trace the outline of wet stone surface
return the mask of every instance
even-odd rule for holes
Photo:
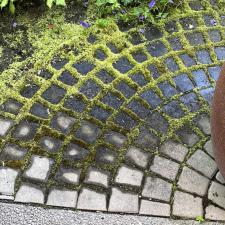
[[[132,213],[151,216],[192,219],[201,216],[207,220],[225,220],[225,182],[218,170],[213,156],[210,126],[210,113],[212,97],[222,64],[225,58],[224,31],[224,17],[220,9],[213,9],[200,1],[187,1],[192,16],[185,14],[177,15],[176,21],[167,19],[159,27],[150,25],[141,29],[130,26],[123,32],[115,31],[120,43],[108,36],[102,38],[99,33],[92,34],[87,31],[85,45],[86,50],[79,52],[75,43],[67,45],[67,54],[60,47],[45,64],[40,63],[32,78],[23,85],[18,81],[17,89],[8,96],[4,96],[0,103],[0,198],[17,202],[30,203],[92,211],[107,211],[115,213]],[[128,38],[125,42],[124,35]]]

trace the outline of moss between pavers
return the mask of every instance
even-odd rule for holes
[[[127,99],[117,90],[115,90],[114,85],[123,79],[128,84],[137,90],[132,99],[139,99],[140,94],[145,90],[153,89],[162,98],[165,103],[168,101],[157,86],[158,82],[167,81],[176,86],[172,78],[180,73],[186,73],[191,80],[193,79],[190,69],[202,69],[206,71],[207,65],[198,64],[190,68],[185,67],[178,55],[182,53],[187,53],[196,58],[194,52],[198,50],[208,48],[212,61],[212,65],[221,65],[222,62],[218,61],[214,51],[214,46],[224,46],[225,42],[224,29],[220,24],[221,20],[218,13],[223,12],[223,9],[216,10],[212,9],[209,1],[204,1],[206,9],[199,12],[191,10],[186,1],[184,8],[184,13],[177,12],[169,18],[159,22],[158,26],[163,33],[161,40],[169,50],[166,54],[159,58],[155,58],[151,57],[146,48],[147,41],[137,46],[132,45],[129,40],[131,34],[121,32],[115,22],[112,20],[107,28],[101,29],[96,24],[87,29],[76,24],[65,22],[65,13],[61,8],[54,12],[47,12],[35,21],[30,19],[27,15],[22,15],[17,18],[17,24],[23,24],[26,28],[26,34],[33,53],[23,61],[19,61],[15,58],[14,62],[0,75],[0,90],[2,94],[0,97],[0,104],[11,96],[24,104],[21,112],[17,117],[7,113],[0,113],[4,116],[13,118],[17,123],[28,116],[30,120],[40,122],[38,118],[30,114],[29,110],[36,101],[50,106],[55,112],[63,109],[62,103],[54,106],[38,96],[32,98],[28,100],[22,97],[19,93],[31,80],[40,86],[39,94],[49,87],[53,82],[61,86],[67,91],[67,95],[77,94],[80,88],[87,79],[93,79],[96,83],[100,85],[103,91],[99,94],[95,100],[91,101],[84,96],[83,97],[88,104],[87,110],[80,114],[67,110],[68,114],[77,118],[77,125],[74,130],[78,127],[82,119],[89,119],[95,122],[104,131],[110,128],[122,133],[128,137],[127,145],[119,151],[119,159],[116,167],[105,166],[104,168],[110,170],[115,175],[118,167],[123,162],[127,147],[133,144],[134,140],[138,137],[140,127],[146,122],[124,106],[120,107],[139,123],[134,130],[129,131],[117,125],[113,121],[118,110],[114,110],[106,124],[91,117],[89,113],[94,104],[109,90],[118,95],[124,100],[124,105],[127,105],[131,100]],[[188,114],[180,119],[174,119],[163,113],[163,114],[170,124],[169,131],[166,135],[162,136],[156,132],[162,143],[169,138],[173,138],[179,140],[174,131],[185,124],[189,123],[194,131],[201,137],[201,141],[190,150],[188,157],[198,148],[202,148],[207,138],[203,134],[200,129],[195,128],[191,121],[198,114],[203,113],[209,113],[209,108],[207,104],[199,94],[196,87],[194,91],[200,99],[201,109],[196,113],[189,113],[185,106],[181,105],[182,109]],[[55,163],[47,186],[49,187],[56,183],[53,179],[57,168],[62,164],[64,148],[73,139],[73,135],[69,135],[64,137],[64,144],[57,155],[52,155],[40,149],[37,145],[37,140],[27,143],[18,142],[18,144],[31,149],[23,162],[5,162],[8,166],[17,168],[26,169],[29,164],[30,157],[34,154],[38,154],[55,158]],[[200,26],[192,31],[202,32],[206,44],[197,46],[190,46],[185,37],[183,28],[177,22],[178,28],[176,34],[169,35],[164,28],[165,23],[171,20],[177,21],[182,17],[195,17]],[[51,65],[51,61],[57,56],[68,59],[69,61],[65,68],[71,72],[74,76],[79,78],[77,86],[69,87],[61,83],[57,79],[63,70],[58,71]],[[202,16],[210,12],[218,22],[213,28],[221,31],[222,41],[215,44],[210,41],[207,32],[209,28],[205,26]],[[101,137],[94,146],[87,146],[82,140],[80,144],[88,147],[91,153],[85,162],[70,165],[76,167],[83,168],[83,172],[80,178],[84,179],[86,170],[93,161],[97,146],[105,144]],[[96,65],[96,68],[86,76],[79,75],[72,67],[73,62],[81,60],[82,58]],[[124,55],[135,67],[125,75],[117,71],[113,67],[113,63]],[[100,81],[95,75],[103,66],[112,72],[116,79],[111,84],[107,85]],[[173,73],[169,72],[163,65],[162,61],[171,56],[174,58],[180,68],[177,72]],[[135,83],[130,79],[129,75],[141,71],[149,83],[142,88]],[[183,50],[173,51],[167,40],[167,37],[172,37],[178,34],[183,45]],[[61,134],[49,128],[49,123],[53,115],[51,115],[49,119],[37,132],[37,137],[45,134],[44,129],[47,135],[50,131],[53,137],[60,137]],[[132,57],[130,53],[141,48],[147,56],[147,61],[141,64],[137,63]],[[163,75],[155,81],[146,67],[151,63],[161,65],[159,69]],[[14,47],[20,44],[24,41],[22,33],[18,32],[15,39],[13,34],[7,34],[4,38],[12,41],[9,46]],[[38,72],[43,68],[47,68],[53,75],[52,78],[47,81],[37,76]],[[103,62],[96,60],[93,56],[96,49],[103,49],[108,58]],[[122,52],[118,54],[113,54],[105,45],[110,42],[114,43]],[[90,34],[96,36],[97,40],[95,44],[89,44],[88,39]],[[139,26],[130,30],[138,32],[145,27]],[[8,136],[5,140],[0,142],[1,147],[12,137]],[[152,151],[155,155],[160,153],[152,149],[144,149],[147,151]],[[151,108],[144,100],[141,100],[144,106]],[[0,58],[4,50],[4,45],[0,49]],[[103,108],[108,109],[106,105],[99,103]],[[17,189],[21,181],[20,178],[17,182]],[[173,99],[178,99],[180,95],[176,95]],[[88,18],[92,17],[89,10]],[[75,49],[79,54],[73,54]],[[212,86],[215,84],[210,80]],[[156,110],[161,110],[159,106]],[[110,144],[109,147],[114,148]]]

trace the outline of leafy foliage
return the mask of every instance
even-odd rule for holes
[[[98,13],[102,17],[106,16],[108,14],[114,14],[116,18],[124,21],[127,22],[134,20],[139,20],[139,22],[143,22],[147,20],[152,21],[156,18],[161,19],[159,18],[164,18],[168,16],[168,9],[177,7],[183,3],[183,0],[128,0],[96,0],[96,4],[98,9]]]
[[[98,21],[99,26],[103,27],[107,26],[106,17],[109,15],[113,15],[116,20],[121,20],[125,22],[138,21],[140,22],[149,21],[153,22],[153,20],[167,17],[170,8],[174,8],[179,6],[185,0],[91,0],[82,0],[83,3],[87,6],[92,6],[92,13],[96,19],[96,17],[103,20]],[[15,1],[18,5],[22,1],[26,0],[0,0],[0,8],[2,9],[8,7],[10,12],[13,14],[15,13]],[[50,9],[54,4],[60,6],[65,6],[66,2],[73,1],[81,1],[81,0],[42,0]]]
[[[17,0],[0,0],[0,8],[2,9],[6,7],[8,7],[10,12],[12,13],[10,14],[14,14],[15,12],[15,1]],[[67,5],[66,4],[65,0],[46,0],[46,5],[50,8],[54,5],[52,4],[63,6]]]

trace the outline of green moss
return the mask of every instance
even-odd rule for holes
[[[95,153],[98,146],[105,145],[118,153],[119,157],[118,163],[114,166],[102,166],[107,170],[111,171],[115,175],[118,167],[124,160],[124,156],[128,147],[133,144],[140,133],[140,128],[146,124],[146,121],[140,118],[125,106],[134,98],[142,102],[145,107],[151,109],[148,103],[140,98],[140,94],[146,90],[153,89],[163,100],[165,104],[169,101],[162,93],[158,87],[158,83],[168,81],[175,86],[173,77],[181,73],[186,73],[192,81],[193,79],[191,70],[202,69],[207,72],[207,65],[201,64],[196,65],[190,68],[185,67],[178,54],[187,53],[195,57],[194,51],[207,48],[210,52],[213,63],[211,65],[220,65],[223,63],[218,61],[214,51],[215,43],[210,41],[207,33],[209,29],[205,25],[201,15],[208,13],[212,13],[220,22],[219,9],[216,13],[206,1],[206,10],[199,12],[192,11],[186,2],[184,12],[181,16],[180,11],[165,20],[160,21],[158,24],[164,35],[161,39],[168,49],[168,53],[159,58],[155,58],[151,57],[146,48],[146,42],[136,46],[132,45],[130,41],[130,33],[137,31],[144,26],[133,27],[128,33],[121,32],[115,22],[111,19],[109,25],[103,29],[96,25],[92,25],[88,30],[80,26],[81,25],[65,22],[65,13],[62,8],[56,11],[46,12],[37,19],[32,20],[28,14],[18,16],[18,24],[25,26],[27,31],[25,37],[23,31],[17,31],[15,37],[13,33],[4,35],[5,40],[9,41],[9,47],[14,48],[18,46],[24,46],[24,42],[28,42],[28,48],[23,53],[28,56],[22,61],[15,57],[12,64],[0,75],[0,90],[3,94],[0,98],[0,103],[11,97],[12,97],[24,104],[21,113],[16,117],[9,114],[3,114],[18,122],[25,118],[42,123],[37,133],[36,140],[29,143],[19,142],[18,144],[31,149],[26,157],[25,161],[21,164],[17,162],[10,162],[6,164],[12,167],[24,169],[28,167],[32,154],[38,154],[56,158],[51,177],[53,177],[58,167],[62,164],[65,147],[69,142],[75,142],[90,150],[90,155],[85,162],[71,163],[67,162],[67,166],[83,168],[82,178],[85,177],[87,168],[92,164],[98,167],[94,160]],[[53,115],[52,113],[49,119],[43,122],[36,117],[31,115],[29,111],[34,102],[39,102],[49,107],[53,112],[60,111],[65,111],[76,119],[76,127],[74,127],[74,131],[78,128],[81,120],[86,119],[90,120],[97,124],[104,132],[111,129],[120,132],[128,137],[128,141],[124,148],[118,150],[111,145],[107,145],[101,136],[95,145],[89,145],[74,138],[73,132],[69,135],[65,136],[56,131],[52,130],[49,125]],[[19,94],[23,87],[33,81],[40,86],[39,94],[45,90],[53,83],[58,84],[66,90],[68,96],[75,95],[83,96],[82,97],[88,105],[87,109],[81,113],[76,113],[63,107],[63,102],[57,105],[53,105],[36,95],[30,99],[25,99]],[[185,115],[182,119],[174,119],[162,112],[169,124],[169,129],[168,133],[164,135],[156,133],[159,138],[161,143],[170,138],[180,141],[178,136],[176,136],[175,131],[186,124],[189,124],[196,133],[201,137],[201,141],[197,145],[191,149],[186,159],[198,148],[202,148],[207,139],[200,129],[197,129],[192,122],[193,118],[200,113],[209,113],[209,107],[199,94],[197,87],[193,91],[198,95],[201,108],[197,113],[190,113],[186,107],[182,105]],[[196,17],[200,26],[196,29],[203,34],[205,39],[205,44],[201,46],[190,46],[185,37],[183,28],[178,24],[178,32],[171,35],[166,32],[164,27],[165,23],[171,20],[178,21],[180,17]],[[128,130],[114,123],[118,110],[115,110],[99,101],[109,90],[114,93],[125,102],[120,109],[126,112],[138,122],[138,126],[133,130]],[[57,56],[68,59],[68,63],[64,68],[70,71],[73,76],[79,78],[78,85],[71,87],[63,84],[57,79],[64,69],[59,71],[52,67],[51,62]],[[51,134],[51,136],[64,140],[64,144],[57,155],[52,155],[42,150],[38,145],[39,138],[46,134]],[[80,93],[79,89],[87,79],[92,79],[103,89],[92,102]],[[105,109],[112,110],[112,114],[107,122],[105,123],[90,116],[90,111],[96,103]],[[79,62],[83,58],[96,65],[95,69],[86,76],[80,76],[73,67],[73,62]],[[124,55],[134,66],[134,69],[130,71],[125,75],[121,73],[113,68],[113,63],[117,60]],[[115,87],[120,80],[123,80],[137,91],[131,99],[125,98]],[[108,69],[116,79],[110,84],[105,84],[94,75],[103,68]],[[173,51],[166,38],[171,37],[178,35],[183,45],[183,49],[178,51]],[[144,87],[138,85],[128,76],[141,71],[149,83]],[[169,57],[173,57],[176,61],[180,68],[177,72],[171,73],[162,62]],[[141,48],[147,56],[147,61],[141,64],[137,63],[133,58],[131,53]],[[148,71],[147,65],[151,63],[157,64],[162,75],[157,80],[153,79],[152,74]],[[46,80],[37,76],[38,72],[43,68],[47,68],[53,75],[50,80]],[[98,49],[102,49],[107,55],[107,59],[102,62],[94,58],[94,52]],[[118,54],[113,54],[107,46],[109,42],[114,43],[121,52]],[[215,45],[217,46],[224,46],[224,33],[223,28],[219,23],[212,29],[220,29],[223,40]],[[93,45],[88,42],[88,38],[90,34],[96,36],[97,40]],[[156,149],[152,149],[147,148],[144,150],[161,155]],[[91,22],[92,17],[90,8],[89,7],[87,20]],[[0,57],[2,57],[4,46],[0,47]],[[49,180],[49,186],[54,184],[53,180]],[[178,100],[182,94],[173,97]],[[161,107],[152,110],[161,111]],[[75,48],[79,55],[74,53]],[[211,79],[211,85],[215,85]],[[5,145],[1,141],[0,145]]]

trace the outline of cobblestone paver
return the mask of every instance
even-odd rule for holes
[[[38,71],[30,77],[27,86],[18,81],[18,89],[9,96],[3,96],[0,103],[0,199],[84,210],[140,214],[144,215],[194,219],[200,216],[208,220],[225,220],[225,182],[218,170],[213,155],[210,126],[210,110],[215,83],[225,57],[224,10],[217,8],[217,1],[191,1],[186,1],[185,6],[191,13],[191,17],[186,13],[178,15],[176,21],[165,20],[159,27],[150,24],[146,27],[132,28],[125,32],[126,40],[122,38],[125,33],[116,28],[115,32],[121,35],[117,42],[108,35],[104,39],[97,33],[87,33],[87,52],[77,52],[73,43],[58,50],[62,55],[53,54],[51,61],[35,65]],[[211,24],[213,17],[216,23]]]

